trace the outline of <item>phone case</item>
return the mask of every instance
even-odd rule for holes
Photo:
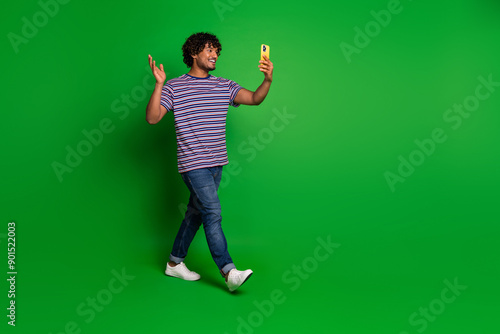
[[[262,56],[266,55],[270,60],[270,47],[268,45],[262,44],[261,47],[261,60],[264,60],[264,57]]]

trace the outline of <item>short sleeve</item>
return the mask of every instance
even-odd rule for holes
[[[168,110],[166,111],[173,110],[173,91],[171,86],[167,83],[162,87],[160,104]]]
[[[235,104],[234,100],[239,91],[242,87],[237,83],[231,80],[228,80],[228,83],[230,95],[230,105],[237,107],[240,105],[236,103]]]

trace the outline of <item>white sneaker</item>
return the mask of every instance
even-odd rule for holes
[[[189,270],[183,262],[181,262],[175,266],[171,266],[167,263],[165,274],[169,276],[180,278],[189,281],[195,281],[200,279],[200,275],[195,272]]]
[[[232,292],[242,285],[253,273],[253,271],[249,269],[244,271],[240,271],[236,269],[231,269],[228,275],[226,283],[230,291]]]

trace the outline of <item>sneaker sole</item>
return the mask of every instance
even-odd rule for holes
[[[166,272],[168,271],[165,271],[165,275],[171,277],[173,277],[188,281],[195,281],[200,280],[201,276],[195,279],[188,279],[184,278],[181,276],[174,274],[170,274]]]

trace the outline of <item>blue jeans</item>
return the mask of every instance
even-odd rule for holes
[[[224,275],[235,267],[231,258],[228,252],[226,239],[222,230],[221,223],[221,207],[217,192],[221,180],[222,170],[222,166],[217,166],[192,170],[181,174],[182,177],[190,192],[190,196],[186,213],[175,239],[172,251],[170,255],[170,260],[176,263],[182,262],[186,256],[190,245],[201,224],[203,225],[208,245],[212,256],[222,275]]]

